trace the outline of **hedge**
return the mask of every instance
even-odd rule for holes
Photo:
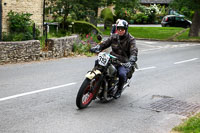
[[[73,27],[74,32],[76,33],[87,34],[93,32],[97,32],[98,34],[102,34],[102,32],[94,25],[90,23],[83,21],[75,21]]]

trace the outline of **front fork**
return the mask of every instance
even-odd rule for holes
[[[102,71],[100,71],[96,69],[96,70],[89,71],[85,76],[87,78],[91,80],[95,80],[93,79],[98,80],[93,82],[96,82],[91,91],[92,92],[94,92],[94,96],[93,99],[96,99],[96,97],[99,91],[101,84],[101,83],[103,79],[103,74],[100,72]],[[98,79],[97,77],[98,75]]]

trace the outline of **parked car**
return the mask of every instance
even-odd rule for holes
[[[181,16],[172,15],[168,15],[164,17],[163,18],[161,23],[162,27],[180,27],[187,28],[191,26],[192,22],[188,20]]]

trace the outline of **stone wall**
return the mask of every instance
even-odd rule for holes
[[[73,44],[81,42],[78,35],[72,35],[74,36],[64,37],[62,38],[48,39],[47,51],[42,51],[40,47],[40,41],[36,40],[27,41],[15,42],[0,42],[0,64],[14,63],[23,62],[27,62],[41,60],[54,58],[58,58],[65,57],[71,54],[73,49]]]
[[[79,43],[80,41],[79,37],[77,36],[79,35],[72,35],[74,36],[60,38],[50,39],[48,39],[48,41],[47,45],[48,51],[52,51],[52,57],[64,57],[68,56],[72,51],[74,42],[75,43]]]
[[[31,40],[31,41],[13,42],[0,42],[0,64],[13,63],[21,62],[25,62],[39,60],[40,58],[40,41],[36,40]]]
[[[11,10],[15,12],[21,12],[33,14],[31,17],[31,19],[35,22],[37,27],[41,30],[43,26],[42,27],[43,19],[43,0],[2,0],[2,32],[6,32],[8,31],[8,27],[7,16],[8,12],[12,11]]]

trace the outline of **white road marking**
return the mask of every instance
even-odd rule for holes
[[[145,41],[144,43],[150,44],[154,44],[158,42],[149,42]]]
[[[189,62],[199,59],[197,58],[192,58],[194,59],[185,60],[173,63],[175,64],[179,64]]]
[[[154,48],[150,49],[141,50],[141,52],[146,52],[156,50],[163,49],[159,47],[158,48]]]
[[[2,98],[0,98],[0,102],[12,99],[25,96],[38,93],[42,92],[56,89],[69,86],[76,84],[78,83],[74,82],[72,83],[66,84],[52,87],[39,90],[28,92],[15,95]]]
[[[146,43],[148,44],[141,43],[143,44],[138,44],[141,45],[149,47],[153,47],[154,48],[158,46],[151,45],[149,45],[154,43]]]
[[[135,70],[137,71],[141,71],[145,70],[154,69],[157,67],[153,66],[152,67],[148,67]]]
[[[142,52],[146,52],[156,50],[162,49],[175,48],[180,48],[189,47],[196,46],[200,46],[200,44],[199,43],[195,44],[197,43],[191,44],[193,43],[189,44],[190,43],[186,44],[182,44],[176,45],[172,45],[158,46],[153,46],[146,44],[140,44],[138,45],[142,45],[150,47],[153,47],[149,49],[139,50]]]
[[[39,90],[28,92],[15,95],[2,98],[0,98],[0,102],[3,101],[4,101],[16,98],[25,96],[38,93],[47,91],[56,89],[69,86],[76,84],[78,83],[74,82],[72,83],[66,84],[52,87]],[[192,58],[194,59],[185,60],[173,63],[175,64],[179,64],[188,62],[193,61],[199,59],[197,58]],[[156,68],[155,66],[151,66],[151,67],[142,68],[135,70],[138,71],[142,71],[151,69],[155,69]]]

